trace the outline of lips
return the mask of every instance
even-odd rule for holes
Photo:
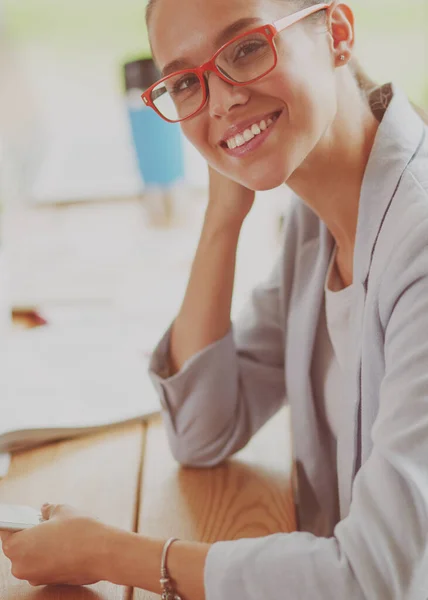
[[[269,119],[278,118],[282,111],[280,110],[269,113],[265,113],[261,115],[258,115],[234,125],[227,130],[222,138],[219,143],[220,146],[224,148],[227,147],[227,140],[234,137],[238,135],[243,135],[244,131],[251,130],[252,125],[258,125],[263,121],[266,123]]]

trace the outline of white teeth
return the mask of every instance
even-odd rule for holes
[[[267,121],[263,120],[258,124],[254,124],[249,128],[245,130],[241,133],[228,139],[226,142],[229,149],[233,149],[241,146],[252,139],[257,135],[264,131],[276,121],[278,117],[276,115],[271,118],[268,118]]]
[[[246,129],[243,133],[243,136],[245,141],[250,141],[252,138],[253,140],[254,135],[250,129]]]

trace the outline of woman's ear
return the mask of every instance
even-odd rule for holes
[[[336,66],[342,66],[348,63],[352,55],[355,41],[354,16],[352,9],[346,4],[334,2],[331,7],[328,14],[328,26],[332,41],[332,50],[334,54],[334,58]]]

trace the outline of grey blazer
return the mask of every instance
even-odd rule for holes
[[[279,598],[298,600],[428,600],[428,142],[427,130],[402,93],[394,87],[393,96],[383,117],[367,167],[361,192],[355,250],[352,313],[340,432],[336,441],[330,438],[321,407],[316,403],[311,381],[311,364],[327,269],[334,242],[324,223],[300,201],[296,199],[287,224],[283,252],[268,281],[255,289],[250,302],[228,335],[190,359],[178,375],[162,378],[167,361],[169,330],[152,356],[151,375],[160,397],[172,452],[181,463],[202,466],[215,465],[245,445],[254,433],[287,401],[291,409],[294,453],[297,466],[299,532],[214,544],[208,555],[205,571],[206,600],[267,600]]]

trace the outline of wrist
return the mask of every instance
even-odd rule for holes
[[[134,533],[111,527],[106,526],[106,542],[97,576],[99,580],[105,580],[117,585],[139,588],[161,595],[161,587],[160,583],[162,554],[166,540],[150,538]],[[176,584],[178,593],[185,598],[204,599],[204,573],[206,558],[210,548],[209,544],[190,542],[176,541],[171,547],[168,553],[167,567],[169,576]]]
[[[247,210],[233,210],[228,207],[223,206],[215,201],[210,201],[208,204],[206,214],[206,219],[223,227],[229,227],[232,229],[236,229],[240,230],[249,211]]]
[[[97,541],[97,551],[92,558],[95,572],[94,574],[97,579],[101,581],[109,581],[114,583],[112,578],[116,578],[116,574],[117,558],[122,541],[122,534],[127,532],[103,523],[102,522],[100,535]]]
[[[205,216],[203,230],[209,234],[209,237],[213,237],[217,238],[219,236],[226,237],[237,242],[239,238],[240,234],[246,215],[229,211],[222,210],[222,208],[213,204],[208,205]]]
[[[105,580],[117,585],[140,588],[159,594],[160,590],[160,567],[163,542],[145,537],[139,534],[108,526],[107,542],[100,558],[98,576],[100,580]]]

